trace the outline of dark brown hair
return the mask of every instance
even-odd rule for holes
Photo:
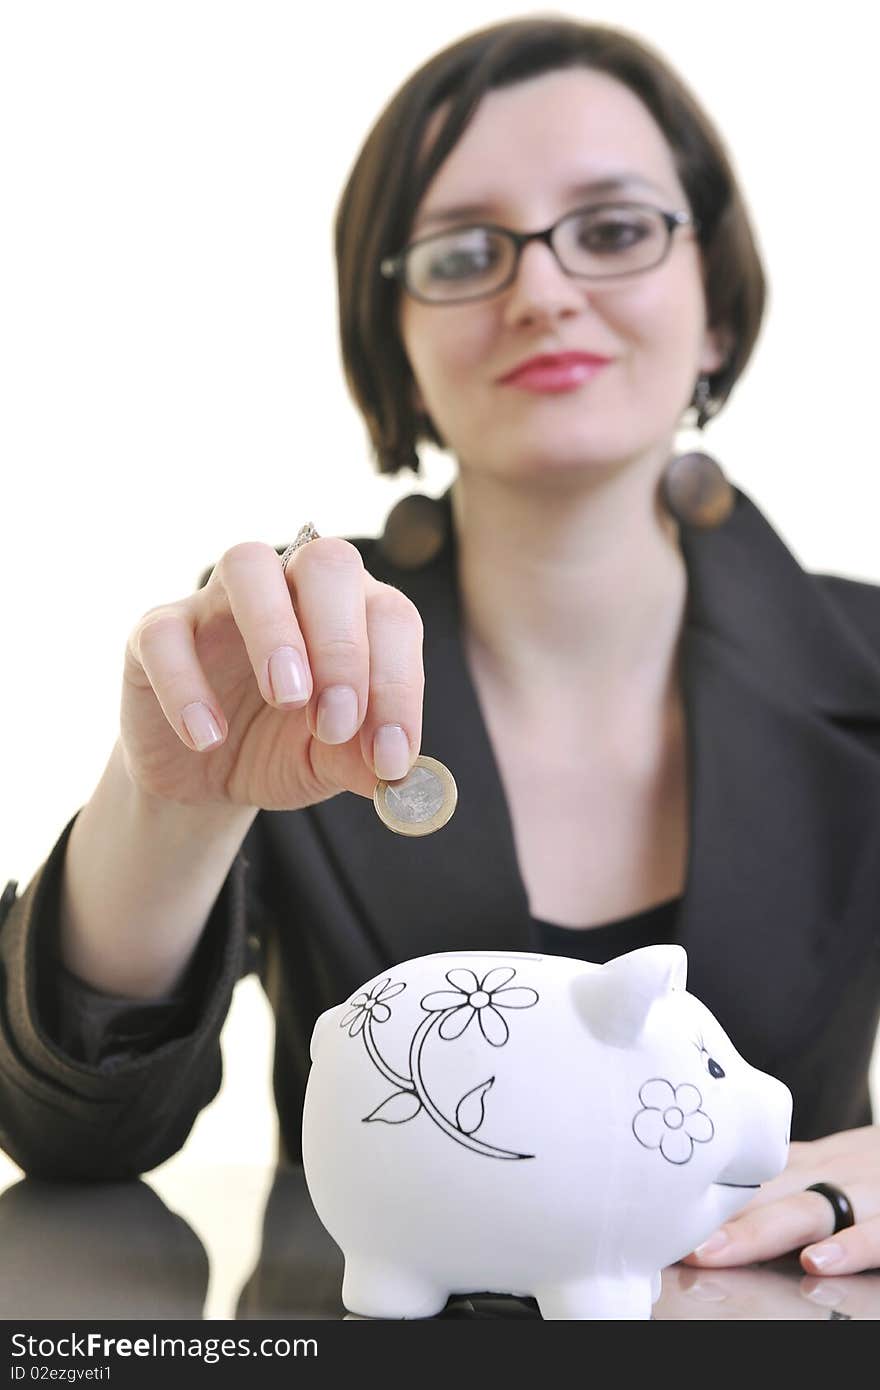
[[[380,276],[380,259],[403,248],[423,193],[465,129],[485,93],[552,70],[580,66],[606,72],[628,86],[647,107],[665,135],[692,212],[700,223],[699,237],[709,329],[728,329],[733,344],[724,365],[709,377],[710,395],[696,422],[699,428],[722,408],[749,359],[760,330],[766,298],[765,277],[744,202],[719,133],[680,78],[656,50],[624,31],[563,17],[537,15],[496,24],[467,35],[419,67],[392,98],[369,133],[355,161],[337,207],[335,225],[341,353],[348,386],[366,422],[379,473],[397,473],[404,467],[421,472],[416,445],[422,439],[446,448],[430,417],[416,411],[411,398],[413,376],[397,327],[400,284]],[[419,158],[426,127],[434,110],[449,98],[449,109],[424,160]]]

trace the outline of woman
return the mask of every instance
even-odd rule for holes
[[[797,1249],[810,1272],[851,1272],[880,1264],[880,1145],[866,1090],[880,996],[876,924],[880,811],[880,598],[874,586],[804,573],[755,507],[703,456],[681,492],[672,443],[681,414],[693,400],[702,426],[725,402],[748,361],[760,327],[766,288],[746,215],[719,138],[677,77],[647,46],[607,28],[541,17],[475,32],[425,64],[394,97],[367,139],[341,199],[336,226],[343,361],[382,471],[418,466],[419,438],[452,450],[460,466],[449,494],[399,504],[380,539],[321,537],[298,549],[284,569],[272,547],[250,542],[229,549],[192,595],[146,613],[127,642],[120,736],[101,781],[20,899],[11,890],[1,944],[6,983],[0,1078],[2,1144],[26,1172],[110,1178],[145,1171],[176,1151],[220,1083],[219,1033],[240,973],[258,967],[277,1016],[275,1086],[285,1157],[296,1157],[311,1028],[317,1015],[395,961],[438,949],[533,947],[603,960],[651,940],[676,939],[688,947],[690,988],[714,1011],[746,1059],[786,1081],[796,1098],[790,1164],[692,1262],[735,1265]],[[389,835],[368,806],[377,777],[402,777],[422,748],[449,763],[459,784],[459,809],[441,833],[416,840]],[[533,357],[579,358],[513,378]]]

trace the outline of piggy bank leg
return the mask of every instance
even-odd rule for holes
[[[652,1303],[652,1280],[643,1276],[630,1276],[626,1278],[595,1277],[536,1288],[534,1292],[543,1319],[548,1320],[611,1320],[615,1319],[650,1320]]]
[[[449,1292],[426,1279],[422,1273],[371,1256],[354,1254],[345,1256],[345,1268],[342,1289],[342,1302],[349,1312],[372,1318],[389,1319],[405,1319],[430,1317],[442,1311],[448,1302]]]

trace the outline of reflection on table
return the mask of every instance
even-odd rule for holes
[[[22,1177],[0,1193],[0,1319],[202,1319],[209,1281],[209,1259],[203,1244],[184,1217],[172,1211],[145,1180],[110,1183],[58,1183]],[[806,1276],[794,1255],[760,1265],[709,1271],[676,1264],[663,1272],[663,1292],[653,1311],[656,1320],[880,1318],[880,1271],[836,1278]],[[240,1319],[341,1319],[347,1316],[341,1300],[343,1256],[315,1215],[300,1166],[275,1171],[263,1214],[258,1260],[238,1293],[234,1316]],[[514,1318],[541,1319],[536,1300],[475,1293],[451,1297],[439,1319]],[[237,1220],[235,1170],[231,1170],[225,1219]]]

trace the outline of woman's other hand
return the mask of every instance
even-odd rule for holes
[[[849,1274],[880,1267],[880,1126],[873,1125],[837,1133],[815,1141],[790,1143],[788,1164],[780,1176],[762,1186],[759,1194],[682,1262],[693,1266],[715,1268],[771,1259],[798,1249],[802,1266],[809,1274]],[[851,1202],[856,1224],[833,1234],[834,1211],[823,1195],[805,1190],[819,1181],[839,1187]],[[716,1248],[710,1248],[720,1235]]]

